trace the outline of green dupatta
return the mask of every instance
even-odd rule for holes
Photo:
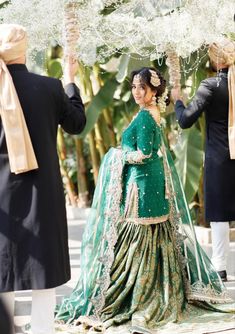
[[[114,258],[114,250],[117,239],[117,224],[122,218],[120,214],[120,206],[122,195],[122,173],[125,162],[125,153],[120,149],[111,148],[104,158],[101,165],[97,184],[94,196],[90,214],[88,218],[83,236],[81,250],[81,272],[79,280],[75,288],[70,297],[64,299],[57,311],[56,320],[62,320],[67,323],[71,323],[75,320],[82,316],[90,320],[91,325],[102,328],[102,323],[100,319],[100,315],[105,303],[105,295],[110,283],[110,271]],[[165,176],[169,193],[170,213],[170,221],[172,228],[174,241],[184,276],[184,282],[186,294],[188,301],[196,300],[203,302],[205,307],[216,310],[210,303],[220,303],[233,302],[227,295],[226,290],[219,276],[213,267],[210,260],[200,246],[196,238],[194,227],[190,215],[184,192],[172,159],[170,152],[165,143],[164,136],[162,132],[162,151],[164,164]]]

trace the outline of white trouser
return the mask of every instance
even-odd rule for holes
[[[56,303],[56,299],[55,288],[51,289],[37,290],[32,290],[32,297],[31,320],[31,330],[32,334],[55,334],[54,325],[54,312]],[[14,316],[15,292],[7,292],[5,293],[1,293],[2,300],[11,316],[12,320]]]
[[[229,251],[229,222],[211,222],[210,225],[211,225],[212,237],[212,260],[211,258],[212,263],[217,271],[227,270],[227,259]]]

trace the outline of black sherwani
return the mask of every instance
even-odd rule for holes
[[[26,66],[21,64],[8,65],[23,110],[38,164],[40,169],[16,175],[10,171],[4,132],[0,117],[0,292],[19,290],[52,288],[63,284],[70,279],[70,268],[69,261],[67,227],[64,194],[56,146],[57,130],[59,123],[67,133],[76,134],[82,131],[85,125],[85,117],[83,104],[81,100],[79,90],[73,83],[66,86],[66,95],[60,81],[55,79],[41,76],[28,72]]]
[[[228,140],[228,110],[229,106],[228,89],[227,69],[223,69],[220,75],[221,80],[218,87],[216,77],[212,77],[202,81],[196,94],[193,100],[186,109],[181,100],[176,101],[175,108],[177,118],[180,125],[183,129],[191,127],[202,113],[205,112],[206,122],[206,137],[205,160],[204,193],[205,191],[205,218],[209,221],[230,221],[235,220],[235,160],[230,160]]]

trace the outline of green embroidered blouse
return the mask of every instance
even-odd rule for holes
[[[126,164],[124,168],[123,179],[123,185],[124,189],[123,194],[122,208],[125,219],[136,220],[145,224],[160,222],[167,220],[169,213],[169,203],[166,194],[164,166],[161,149],[161,128],[156,122],[148,110],[142,109],[132,121],[128,127],[123,133],[122,142],[122,146],[125,156]]]

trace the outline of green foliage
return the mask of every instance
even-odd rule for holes
[[[230,38],[231,40],[235,41],[235,32],[230,32],[226,34],[226,37]]]
[[[191,128],[183,131],[178,144],[174,148],[174,152],[176,157],[175,162],[176,168],[180,178],[185,190],[186,197],[189,203],[193,200],[197,192],[199,187],[199,183],[201,175],[203,159],[203,146],[202,135],[199,129],[195,125]]]
[[[132,55],[130,56],[126,54],[123,54],[121,57],[117,75],[116,77],[118,82],[120,82],[120,83],[124,81],[126,77],[130,75],[132,71],[137,69],[141,67],[149,67],[153,65],[149,59],[149,58],[144,59],[140,59],[138,55],[134,54],[130,54]]]
[[[62,77],[63,73],[61,62],[61,59],[59,58],[55,59],[50,59],[47,63],[47,70],[48,76],[59,79]]]
[[[10,1],[4,0],[0,0],[0,9],[8,5],[9,3],[10,5]]]
[[[138,107],[135,103],[132,97],[129,78],[131,72],[136,69],[146,66],[153,66],[159,69],[169,83],[168,70],[164,59],[152,62],[148,59],[139,60],[135,55],[129,56],[125,54],[121,56],[118,68],[112,68],[111,72],[106,71],[104,66],[96,65],[92,67],[86,67],[80,66],[78,75],[81,91],[85,96],[87,121],[86,127],[78,137],[83,143],[83,152],[78,155],[80,157],[82,153],[83,158],[86,163],[88,191],[91,199],[94,188],[95,173],[97,175],[100,160],[102,159],[103,152],[108,150],[112,143],[120,144],[123,129],[127,127]],[[201,117],[193,127],[187,130],[183,130],[178,144],[174,146],[175,133],[177,125],[175,117],[174,106],[171,104],[163,116],[166,121],[165,131],[168,138],[173,149],[172,153],[175,160],[176,167],[183,185],[189,205],[192,204],[196,222],[202,215],[203,200],[202,191],[202,183],[205,131],[205,118]],[[183,87],[191,88],[191,98],[200,83],[208,75],[208,69],[206,65],[208,58],[205,50],[191,55],[190,62],[185,62],[184,67],[185,73],[182,77],[181,83]],[[63,164],[71,180],[75,185],[77,177],[80,180],[82,176],[76,163],[74,142],[69,135],[63,134],[67,149],[67,157]],[[58,48],[52,48],[46,64],[48,75],[59,79],[62,75],[61,56],[61,50]],[[98,93],[94,96],[93,89],[93,83],[100,88]],[[92,146],[90,140],[93,135],[94,145]],[[110,133],[115,137],[115,141],[111,140]],[[202,61],[198,64],[199,57]],[[93,161],[96,156],[96,163]],[[118,54],[114,56],[117,58]]]
[[[111,80],[106,81],[104,85],[94,97],[89,104],[86,111],[87,121],[86,126],[82,133],[78,136],[83,139],[94,127],[99,117],[99,116],[103,109],[110,107],[113,103],[113,96],[118,84],[116,80],[113,78],[109,79]]]
[[[128,66],[130,59],[129,55],[125,54],[123,54],[120,59],[120,61],[117,74],[116,77],[117,81],[120,83],[124,81],[127,75]]]

